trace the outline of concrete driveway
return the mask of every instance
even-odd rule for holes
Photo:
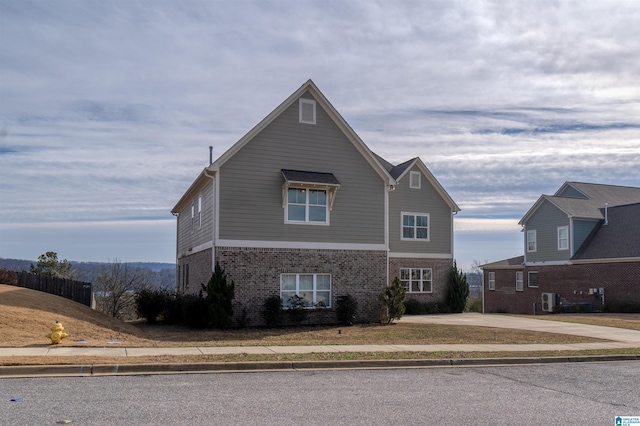
[[[441,324],[474,326],[515,329],[580,336],[612,340],[617,342],[632,343],[640,345],[640,331],[610,327],[571,323],[548,320],[542,320],[499,314],[461,313],[463,314],[419,315],[404,316],[399,322],[427,324]]]

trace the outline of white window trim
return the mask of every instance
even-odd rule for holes
[[[195,230],[195,205],[193,202],[191,205],[191,214],[190,227],[190,231],[192,234]]]
[[[524,275],[523,271],[516,271],[516,280],[515,284],[516,288],[516,291],[523,291],[524,289],[523,281],[524,277]]]
[[[405,287],[406,292],[409,293],[416,294],[433,293],[433,272],[432,268],[400,268],[400,277],[402,277],[402,270],[408,270],[409,272],[408,288]],[[418,280],[420,288],[423,289],[424,287],[424,283],[427,282],[429,283],[430,290],[426,291],[422,290],[418,291],[412,291],[412,282],[415,282],[412,278],[413,272],[415,270],[420,270],[420,279]],[[423,271],[426,270],[430,271],[429,274],[431,276],[431,280],[423,280]],[[401,282],[408,280],[401,280]]]
[[[527,252],[531,253],[532,252],[537,252],[537,234],[536,230],[528,230],[526,234],[526,246]],[[533,249],[530,249],[530,242],[534,242],[533,243],[534,245]],[[530,236],[531,235],[533,235],[533,241],[531,241]]]
[[[284,205],[284,222],[288,224],[309,225],[326,226],[330,225],[329,190],[325,188],[317,188],[301,186],[289,186],[284,191],[285,200]],[[302,189],[306,191],[305,217],[305,221],[288,220],[289,203],[288,198],[288,189]],[[309,198],[310,190],[325,191],[325,198],[327,202],[325,206],[326,212],[326,222],[309,221]]]
[[[324,308],[331,308],[332,290],[332,278],[331,274],[327,273],[281,273],[280,276],[280,296],[284,301],[283,293],[284,291],[282,287],[282,276],[291,276],[295,275],[296,279],[296,287],[295,294],[298,295],[300,294],[300,275],[313,275],[313,288],[312,292],[313,296],[312,306],[305,307],[305,309],[315,309],[317,308],[316,304],[318,303],[317,298],[317,276],[329,276],[329,303]],[[320,290],[320,292],[325,292],[328,290]],[[287,294],[292,291],[286,290]],[[286,306],[283,308],[288,309],[288,307]]]
[[[495,290],[495,272],[489,272],[488,275],[488,289],[491,290]]]
[[[562,226],[557,228],[557,249],[560,251],[568,250],[569,248],[569,230],[568,226]],[[561,230],[565,230],[566,232],[566,238],[561,239],[566,241],[566,247],[561,247],[560,241],[561,242],[560,234]]]
[[[197,209],[198,215],[198,229],[201,229],[202,227],[202,195],[199,195],[198,198],[198,211]]]
[[[410,241],[425,242],[429,242],[431,233],[430,234],[431,225],[430,214],[428,213],[404,212],[401,212],[400,229],[400,237],[402,241]],[[410,216],[414,216],[414,223],[416,223],[415,216],[427,216],[427,238],[417,238],[417,232],[414,232],[414,238],[405,238],[403,233],[404,223],[403,219],[405,215]],[[414,225],[414,231],[417,230],[417,225]]]
[[[300,98],[299,101],[299,121],[300,123],[311,124],[316,124],[316,101],[311,99]],[[313,117],[312,121],[305,121],[303,118],[303,104],[312,105]]]
[[[421,172],[417,171],[411,171],[410,174],[410,188],[415,189],[420,189],[421,187]],[[417,182],[417,184],[416,185],[414,179],[415,178]]]
[[[528,274],[528,287],[533,288],[538,288],[539,286],[539,280],[538,283],[538,284],[534,286],[535,285],[531,285],[531,278],[530,278],[532,274],[534,274],[538,275],[538,279],[539,279],[538,271],[529,271]]]

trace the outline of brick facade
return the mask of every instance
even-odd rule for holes
[[[251,326],[262,325],[261,309],[265,299],[272,295],[280,295],[280,273],[331,273],[331,307],[310,311],[308,323],[336,323],[335,305],[338,296],[349,294],[358,300],[358,310],[356,320],[360,322],[370,322],[379,321],[380,313],[377,298],[386,284],[386,251],[318,250],[217,247],[215,259],[225,271],[229,280],[233,280],[235,284],[234,315],[237,322],[243,308],[246,308]]]
[[[197,294],[201,288],[201,284],[207,284],[212,275],[212,249],[207,249],[191,255],[179,258],[178,263],[177,276],[178,290],[183,293],[188,294]]]
[[[484,312],[504,312],[524,314],[544,314],[541,308],[541,293],[555,293],[560,304],[572,305],[577,304],[588,304],[595,310],[602,309],[602,294],[593,292],[594,288],[604,288],[604,302],[640,303],[640,262],[622,262],[616,263],[535,266],[528,266],[520,268],[500,269],[484,268]],[[539,287],[535,288],[529,287],[528,278],[529,272],[538,272]],[[516,270],[523,271],[523,291],[515,291]],[[488,290],[489,272],[495,272],[495,290]]]
[[[425,259],[419,258],[389,258],[389,284],[393,281],[395,277],[400,277],[400,268],[432,268],[432,293],[411,293],[407,292],[405,300],[415,299],[421,302],[425,302],[429,303],[436,302],[445,302],[448,283],[448,275],[453,263],[452,259],[441,259],[429,258]]]

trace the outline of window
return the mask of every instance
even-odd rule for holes
[[[316,124],[316,102],[315,100],[300,98],[299,101],[299,122],[309,124]]]
[[[191,206],[191,216],[190,231],[193,232],[194,232],[195,228],[195,206],[193,203]]]
[[[536,252],[537,250],[537,239],[536,230],[530,230],[532,231],[527,231],[527,252]]]
[[[287,307],[292,296],[297,295],[303,299],[306,307],[315,307],[319,306],[326,307],[330,307],[331,303],[331,274],[281,274],[281,297],[283,301],[283,306]]]
[[[199,230],[202,226],[202,197],[200,194],[198,197],[198,216],[197,220],[198,228]]]
[[[410,293],[432,293],[432,268],[400,268],[400,277],[401,283],[405,290]]]
[[[528,287],[532,287],[536,288],[539,286],[538,281],[538,272],[536,271],[531,271],[533,272],[528,272]]]
[[[418,171],[411,171],[410,174],[410,188],[415,189],[420,189],[421,187],[421,173]]]
[[[562,227],[558,227],[557,229],[558,245],[558,250],[568,250],[569,247],[568,242],[569,242],[568,235],[568,229],[567,225]]]
[[[429,214],[419,213],[406,213],[402,212],[402,229],[401,240],[416,240],[429,241]]]
[[[523,272],[521,271],[517,271],[516,274],[516,291],[523,291]]]
[[[488,275],[488,289],[491,290],[495,290],[495,272],[489,272]]]
[[[286,222],[313,223],[328,223],[327,191],[325,190],[298,188],[288,188],[287,194]]]

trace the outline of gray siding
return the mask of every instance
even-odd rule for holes
[[[573,238],[574,242],[573,249],[573,255],[579,249],[598,222],[599,221],[575,220],[573,220]]]
[[[220,184],[220,239],[244,240],[384,244],[384,206],[385,188],[383,180],[372,168],[321,107],[317,104],[316,125],[299,123],[298,116],[298,101],[294,103],[222,166],[219,174]],[[329,216],[330,225],[285,224],[282,203],[282,186],[284,182],[280,169],[333,173],[340,183],[333,208]]]
[[[571,255],[570,250],[563,250],[559,251],[557,248],[557,228],[561,226],[569,226],[569,220],[567,215],[545,200],[541,205],[526,223],[524,235],[525,241],[525,258],[527,262],[556,261],[561,261],[568,260]],[[526,252],[526,231],[536,230],[537,242],[537,252]]]
[[[395,189],[389,195],[389,244],[391,253],[425,253],[451,254],[452,250],[452,212],[450,208],[423,174],[421,178],[421,189],[410,188],[410,171],[420,171],[417,166],[406,173]],[[426,242],[420,241],[402,241],[401,236],[401,212],[426,213],[430,215],[429,231],[430,241]]]
[[[575,198],[586,199],[586,197],[578,191],[572,187],[568,186],[557,196]]]
[[[204,244],[211,242],[213,238],[212,201],[212,184],[211,182],[198,194],[202,195],[202,224],[199,229],[196,217],[196,225],[193,231],[191,229],[191,203],[184,210],[179,213],[178,220],[178,232],[177,239],[178,257],[192,253],[193,249]],[[195,195],[192,201],[195,207],[195,213],[197,218],[197,203],[198,195]]]

